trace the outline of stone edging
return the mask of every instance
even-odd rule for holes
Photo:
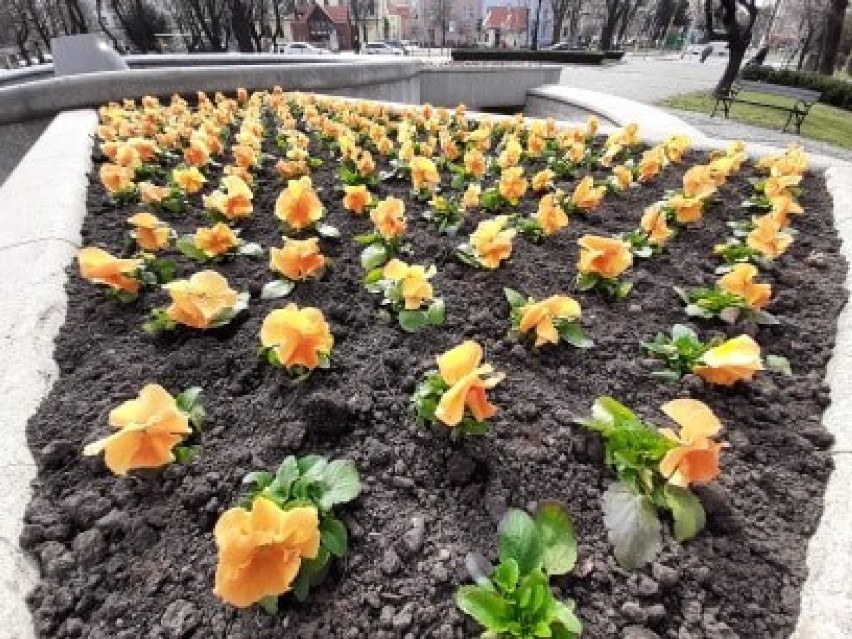
[[[0,392],[5,403],[0,418],[3,445],[0,449],[0,567],[0,637],[11,639],[29,639],[35,635],[24,597],[37,581],[37,569],[21,551],[18,544],[25,508],[30,498],[30,482],[35,478],[36,468],[26,441],[26,424],[59,374],[53,357],[54,340],[64,322],[67,304],[65,289],[65,269],[75,255],[81,240],[80,230],[86,211],[86,195],[92,143],[98,117],[93,110],[65,112],[57,116],[0,189],[3,205],[0,217],[4,233],[0,249],[0,334]]]
[[[26,424],[58,375],[52,344],[66,316],[65,269],[72,260],[80,243],[80,230],[86,211],[86,194],[92,141],[97,119],[93,110],[79,110],[60,113],[0,189],[3,228],[7,230],[0,248],[0,321],[0,390],[8,406],[0,415],[0,428],[5,434],[5,446],[0,447],[0,523],[0,595],[1,638],[30,639],[35,636],[24,598],[37,578],[37,570],[18,547],[24,509],[30,498],[29,483],[35,476],[35,465],[26,443]],[[826,374],[833,401],[824,414],[824,426],[837,438],[834,450],[835,467],[826,489],[824,514],[807,548],[808,577],[802,592],[800,617],[792,639],[842,639],[852,635],[852,525],[847,504],[848,485],[852,484],[852,368],[852,305],[847,304],[838,320],[837,343]],[[834,201],[835,225],[843,241],[842,253],[852,265],[852,164],[820,156],[810,156],[816,169],[825,169],[828,187]],[[654,143],[672,132],[660,128],[670,114],[626,100],[635,108],[610,110],[602,115],[620,125],[636,120],[644,138]],[[697,150],[720,148],[726,141],[691,135]],[[779,152],[775,148],[748,144],[751,156]],[[847,274],[846,289],[852,289],[852,273]],[[617,100],[598,93],[593,99]],[[586,110],[601,112],[591,106],[582,105]]]

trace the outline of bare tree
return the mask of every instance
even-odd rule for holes
[[[161,50],[157,34],[166,32],[168,28],[168,21],[166,16],[155,6],[147,0],[111,0],[111,7],[129,42],[138,50],[143,53]]]
[[[613,49],[613,45],[621,35],[625,32],[628,25],[635,15],[639,5],[644,1],[642,0],[605,0],[605,14],[601,32],[600,47],[603,50]]]
[[[844,26],[845,17],[848,6],[849,0],[831,0],[825,20],[825,25],[823,33],[822,47],[818,70],[820,74],[830,75],[834,73]]]
[[[705,0],[705,27],[708,40],[727,40],[729,52],[727,66],[714,91],[715,96],[726,95],[738,74],[746,52],[751,41],[754,25],[758,15],[758,8],[755,0]],[[721,24],[723,31],[717,31],[714,27],[714,23],[717,19]],[[744,10],[745,16],[739,15],[739,9]]]
[[[563,24],[570,8],[575,5],[580,4],[579,0],[550,0],[551,4],[551,8],[553,15],[553,21],[552,42],[556,43],[562,40],[561,39]]]

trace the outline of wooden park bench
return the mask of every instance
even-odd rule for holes
[[[801,126],[810,109],[821,98],[821,92],[812,90],[760,82],[738,80],[731,87],[727,94],[716,99],[711,117],[715,116],[720,106],[726,118],[729,117],[730,109],[733,103],[741,103],[775,109],[788,112],[788,118],[783,128],[785,132],[792,123],[795,127],[796,133],[800,134]],[[792,105],[785,106],[752,100],[738,97],[741,92],[757,93],[788,98],[792,101]]]

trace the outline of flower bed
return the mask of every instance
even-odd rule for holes
[[[171,126],[156,101],[104,109],[80,260],[70,275],[68,317],[56,345],[61,377],[27,429],[40,469],[21,544],[41,561],[42,579],[30,599],[39,635],[46,637],[457,637],[478,635],[486,625],[508,633],[521,608],[526,636],[577,636],[576,613],[586,637],[786,636],[795,624],[807,540],[816,527],[831,463],[820,417],[829,399],[822,378],[832,348],[844,273],[823,180],[806,171],[798,151],[756,166],[737,145],[716,156],[691,151],[681,137],[647,150],[633,126],[604,139],[593,124],[560,133],[553,123],[475,121],[427,107],[391,114],[382,106],[275,92],[170,107]]]

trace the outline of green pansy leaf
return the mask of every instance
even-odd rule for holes
[[[539,568],[542,564],[544,553],[544,549],[539,531],[533,518],[524,511],[512,508],[508,510],[501,522],[499,528],[499,558],[501,562],[511,558],[517,562],[521,575],[524,576]]]
[[[330,238],[339,238],[341,234],[338,228],[324,223],[316,224],[315,230],[321,237]]]
[[[286,458],[279,466],[275,476],[275,480],[278,485],[279,490],[286,493],[289,493],[291,486],[300,477],[300,470],[296,458],[291,455]]]
[[[548,575],[561,575],[570,572],[576,563],[577,555],[576,541],[573,523],[567,510],[562,504],[555,502],[541,502],[537,508],[534,519],[544,548],[543,561],[544,569]]]
[[[333,506],[349,502],[357,497],[361,488],[359,475],[355,464],[348,460],[334,460],[326,466],[322,475],[322,481],[325,489],[317,505],[323,510],[330,510]]]
[[[441,326],[444,324],[446,316],[446,310],[444,301],[440,298],[434,300],[426,311],[429,324],[433,326]]]
[[[177,408],[182,412],[189,414],[198,401],[202,391],[201,386],[196,386],[188,389],[179,394],[175,399]]]
[[[269,485],[273,480],[275,478],[273,474],[267,471],[253,471],[243,477],[242,481],[243,485],[254,484],[261,489]]]
[[[407,332],[416,332],[429,325],[429,317],[427,311],[416,311],[400,310],[398,314],[398,322],[401,328]]]
[[[367,271],[370,271],[381,266],[386,263],[389,257],[387,249],[382,243],[374,243],[369,245],[362,251],[360,259],[362,267]]]
[[[308,559],[302,560],[298,574],[292,585],[293,593],[297,601],[304,602],[307,598],[310,588],[322,582],[327,573],[330,559],[330,552],[321,546],[315,559]]]
[[[279,299],[287,296],[294,290],[295,284],[293,281],[285,279],[278,279],[267,283],[262,287],[260,298],[263,300]]]
[[[456,593],[455,600],[457,607],[470,616],[489,631],[497,636],[506,629],[512,615],[511,607],[500,595],[493,591],[477,586],[463,586]]]
[[[577,322],[563,322],[558,323],[557,329],[560,336],[565,342],[577,348],[586,349],[594,347],[594,342],[588,338],[581,324]]]
[[[270,615],[276,615],[278,611],[278,596],[271,595],[261,599],[259,603],[264,612]]]
[[[622,567],[629,570],[634,570],[651,561],[662,548],[661,525],[654,506],[646,496],[638,494],[622,483],[612,483],[603,496],[604,523],[617,560]]]
[[[504,288],[503,291],[506,298],[511,308],[516,308],[521,307],[527,304],[527,300],[522,294],[515,290],[510,288]]]
[[[506,592],[513,592],[517,586],[520,575],[517,562],[514,559],[510,558],[499,564],[491,576],[491,579]]]
[[[706,516],[701,502],[690,490],[669,484],[665,485],[663,492],[666,504],[671,510],[674,521],[674,530],[675,538],[679,541],[685,541],[694,537],[703,529],[706,523]]]
[[[791,377],[793,374],[789,360],[785,357],[773,354],[768,354],[765,359],[766,367],[771,371],[780,373]]]
[[[243,243],[237,250],[237,254],[253,258],[260,258],[264,256],[264,248],[258,243],[252,242]]]
[[[328,515],[321,520],[320,527],[321,543],[334,557],[344,557],[348,550],[348,535],[346,527],[343,522],[336,518]]]
[[[601,396],[595,400],[592,409],[592,414],[594,419],[611,424],[618,424],[624,421],[635,420],[636,416],[634,412],[627,407],[611,397],[605,396]]]
[[[176,248],[187,257],[194,260],[204,262],[210,259],[205,252],[196,247],[194,241],[194,237],[191,235],[186,235],[179,238],[176,243]]]

